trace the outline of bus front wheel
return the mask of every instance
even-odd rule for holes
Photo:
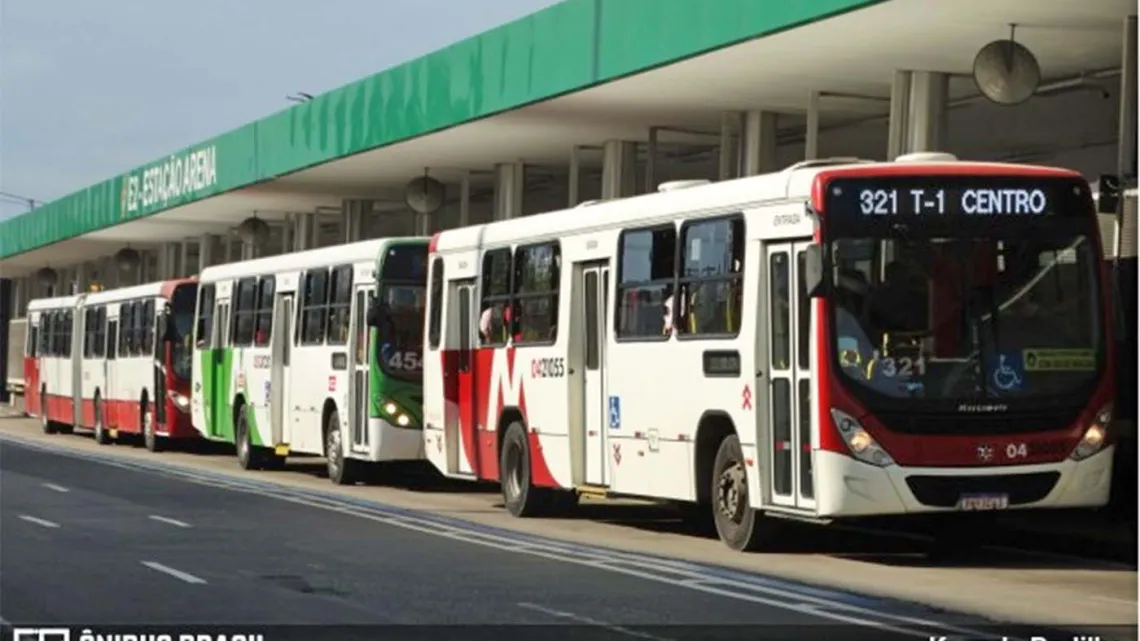
[[[41,427],[44,434],[54,434],[57,432],[57,428],[54,422],[49,419],[48,414],[48,406],[46,386],[40,390],[40,405]]]
[[[534,486],[531,481],[531,470],[530,451],[525,427],[521,422],[515,421],[508,426],[502,441],[500,453],[500,482],[504,505],[510,514],[517,517],[532,517],[550,512],[558,501],[553,493],[544,488]],[[574,494],[575,503],[577,498]]]
[[[737,551],[755,551],[772,536],[772,523],[758,511],[752,508],[749,499],[747,478],[743,454],[738,437],[734,434],[725,438],[721,443],[714,460],[711,493],[715,526],[720,539],[730,548]]]
[[[105,409],[101,396],[97,394],[94,401],[94,439],[97,444],[102,445],[108,445],[111,441],[105,422]]]
[[[243,405],[238,412],[237,422],[235,428],[235,445],[239,464],[242,469],[247,470],[255,470],[259,468],[258,453],[252,445],[249,431],[249,427],[247,414],[248,410],[247,406]]]
[[[340,427],[339,412],[333,408],[329,415],[326,427],[326,457],[329,480],[338,485],[354,485],[360,477],[360,462],[346,456]]]

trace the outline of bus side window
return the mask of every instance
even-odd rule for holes
[[[321,269],[308,271],[305,275],[305,284],[301,307],[300,339],[300,345],[318,345],[323,343],[325,335],[328,294],[328,284],[329,274],[328,270]]]
[[[116,348],[119,340],[119,322],[116,320],[110,320],[108,324],[106,344],[107,348],[107,360],[116,360],[116,356],[117,352]]]
[[[327,308],[327,344],[332,345],[343,345],[347,343],[351,318],[353,273],[351,266],[340,266],[332,269],[331,274],[331,294]]]
[[[214,326],[215,304],[215,284],[209,284],[200,286],[196,326],[195,345],[199,348],[209,348],[212,344],[212,338]]]
[[[509,247],[485,252],[482,263],[481,298],[481,310],[479,330],[481,343],[485,345],[505,345],[510,338],[514,327],[510,313],[512,281],[512,252]]]
[[[676,273],[676,261],[677,229],[671,224],[649,228],[626,230],[619,236],[618,275],[616,291],[618,311],[615,315],[615,334],[625,339],[660,339],[671,335],[678,308],[674,303],[674,280]]]
[[[248,346],[254,344],[254,337],[256,317],[257,294],[258,280],[252,277],[239,280],[236,286],[236,295],[232,304],[232,311],[233,321],[231,335],[231,345],[236,346]]]
[[[106,358],[106,332],[107,328],[106,307],[101,305],[98,309],[95,317],[96,321],[95,340],[94,355],[98,358]]]
[[[738,215],[724,218],[709,219],[683,224],[683,242],[681,248],[680,301],[678,333],[688,335],[734,336],[739,332],[742,306],[742,287],[745,231],[743,218]]]
[[[27,325],[27,329],[25,347],[25,356],[31,358],[36,358],[39,350],[39,327],[29,319]]]
[[[261,278],[258,287],[258,302],[256,316],[256,324],[254,334],[254,344],[258,346],[267,346],[272,335],[273,313],[275,290],[275,276]]]
[[[155,321],[156,315],[155,302],[152,298],[143,303],[143,310],[140,318],[142,326],[141,331],[142,337],[139,355],[154,354],[156,346],[155,341]]]
[[[73,312],[69,310],[64,313],[65,324],[64,322],[65,339],[62,345],[63,349],[61,355],[62,357],[70,358],[71,354],[74,322],[73,324]]]
[[[437,257],[432,262],[431,271],[429,299],[430,308],[428,337],[429,341],[429,348],[434,350],[439,348],[441,340],[442,324],[442,316],[444,281],[444,263],[441,257]]]
[[[560,269],[560,248],[557,242],[539,244],[516,248],[513,284],[513,302],[511,315],[514,320],[515,342],[553,343],[557,337],[557,323],[559,307]]]

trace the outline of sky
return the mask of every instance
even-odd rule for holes
[[[301,91],[316,95],[441,48],[553,4],[553,0],[109,0],[0,0],[0,190],[45,203],[287,107],[286,96]],[[0,219],[21,213],[28,207],[0,197]]]

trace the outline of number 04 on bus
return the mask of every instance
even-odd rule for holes
[[[431,242],[424,368],[424,435],[427,458],[448,477],[500,481],[506,508],[519,517],[570,506],[580,494],[625,495],[677,501],[695,518],[711,518],[723,540],[735,550],[760,546],[780,516],[821,521],[863,516],[1104,505],[1111,485],[1113,370],[1108,293],[1091,187],[1075,172],[1052,168],[965,162],[940,154],[888,163],[813,160],[777,173],[709,184],[665,185],[658,193],[438,233]]]

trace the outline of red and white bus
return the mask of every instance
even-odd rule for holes
[[[70,431],[72,427],[93,430],[98,443],[106,444],[122,435],[139,436],[150,451],[160,450],[165,439],[196,438],[200,436],[190,423],[189,404],[192,367],[192,334],[197,285],[195,280],[172,280],[80,295],[30,301],[28,309],[28,335],[25,353],[25,384],[28,414],[40,417],[45,432]]]
[[[801,162],[781,172],[721,182],[691,181],[663,185],[659,193],[438,233],[432,241],[424,366],[425,452],[447,477],[500,481],[507,510],[520,517],[572,503],[579,494],[625,495],[685,502],[697,518],[712,518],[723,541],[735,550],[759,547],[780,517],[821,522],[878,515],[943,514],[962,524],[965,511],[1102,506],[1109,496],[1113,454],[1109,431],[1115,382],[1108,291],[1090,185],[1077,173],[1055,168],[959,161],[949,154],[916,154],[888,163],[844,159]]]

